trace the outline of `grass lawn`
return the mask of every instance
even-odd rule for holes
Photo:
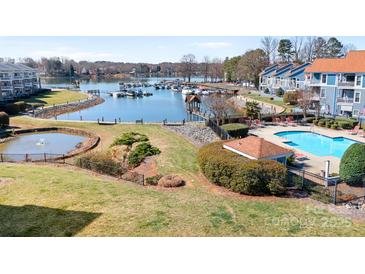
[[[88,96],[84,93],[79,92],[75,91],[65,90],[53,90],[55,91],[41,93],[30,98],[23,100],[26,102],[30,104],[41,103],[45,105],[46,106],[55,104],[59,104],[81,100],[86,99]]]
[[[187,141],[174,133],[157,126],[147,125],[125,125],[99,126],[95,124],[45,121],[28,118],[17,117],[10,120],[13,125],[42,126],[50,125],[71,126],[92,130],[102,137],[101,149],[106,148],[118,134],[132,130],[149,135],[152,143],[160,148],[162,152],[158,157],[158,167],[161,173],[179,173],[188,181],[187,186],[179,189],[162,189],[139,186],[131,183],[115,181],[103,176],[97,176],[89,172],[72,168],[26,164],[0,164],[0,178],[7,178],[6,182],[0,185],[0,236],[142,236],[320,236],[334,236],[365,235],[365,224],[353,223],[348,220],[318,208],[306,200],[251,197],[230,194],[206,183],[201,176],[195,158],[197,149]]]

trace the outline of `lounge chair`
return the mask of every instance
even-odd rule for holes
[[[259,119],[255,119],[257,120],[254,120],[254,122],[257,127],[261,127],[261,128],[265,126]]]
[[[286,120],[287,124],[292,126],[296,126],[296,124],[292,118],[293,117],[290,117],[286,118]]]
[[[346,133],[353,135],[357,135],[359,132],[360,126],[358,125],[353,128],[355,129],[347,130],[346,129]]]
[[[282,117],[281,121],[280,119],[278,120],[280,120],[279,125],[283,126],[287,126],[288,124],[286,120],[286,118]]]
[[[307,156],[303,154],[299,153],[298,153],[294,154],[295,161],[296,160],[301,161],[308,160]]]

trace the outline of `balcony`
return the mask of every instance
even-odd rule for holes
[[[342,104],[353,104],[354,100],[354,98],[350,97],[340,97],[336,99],[336,102]]]
[[[339,87],[353,87],[355,86],[355,82],[353,81],[339,81],[338,84]]]

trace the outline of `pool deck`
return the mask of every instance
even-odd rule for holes
[[[365,142],[365,138],[360,136],[350,134],[345,131],[339,130],[333,130],[325,128],[314,126],[266,126],[262,128],[258,128],[250,130],[250,133],[256,135],[265,139],[273,143],[284,147],[290,149],[295,152],[305,155],[307,159],[297,162],[303,163],[303,167],[308,171],[313,173],[320,174],[325,168],[325,161],[328,160],[330,161],[330,173],[338,173],[339,171],[340,158],[332,156],[317,156],[305,151],[299,149],[295,149],[292,147],[282,142],[289,141],[284,138],[275,135],[275,133],[286,131],[305,131],[312,132],[328,136],[329,137],[344,137],[356,141],[361,142]]]

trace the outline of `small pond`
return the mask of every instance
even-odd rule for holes
[[[5,155],[5,157],[10,158],[15,161],[23,160],[20,158],[24,158],[24,154],[29,154],[30,159],[35,160],[43,159],[45,153],[50,154],[49,157],[51,157],[51,154],[59,154],[59,156],[66,154],[70,151],[76,148],[79,143],[85,141],[87,137],[56,132],[50,132],[46,133],[35,133],[20,135],[4,143],[0,144],[0,153]]]

